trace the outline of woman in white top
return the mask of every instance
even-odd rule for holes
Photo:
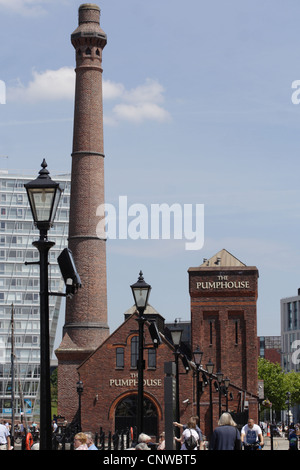
[[[197,431],[196,430],[196,421],[194,418],[190,418],[190,419],[185,430],[183,431],[180,439],[176,438],[175,439],[180,442],[181,442],[181,450],[197,450],[199,442],[199,435]],[[188,449],[186,445],[186,440],[191,436],[193,436],[195,440],[195,447],[191,448]]]

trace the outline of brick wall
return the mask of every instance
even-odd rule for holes
[[[116,407],[120,401],[128,395],[137,394],[137,368],[131,366],[131,339],[138,334],[137,314],[127,319],[78,369],[80,377],[84,384],[82,416],[83,427],[98,431],[101,425],[105,431],[114,431],[114,415]],[[144,395],[154,403],[158,414],[158,432],[164,431],[164,362],[174,361],[174,349],[166,339],[157,349],[157,364],[155,369],[148,368],[148,362],[147,349],[144,353],[145,364],[144,377]],[[193,391],[191,374],[186,375],[181,360],[180,363],[180,402],[189,397],[190,405],[181,406],[181,419],[185,422],[192,413]],[[116,368],[116,350],[119,346],[124,348],[124,368]],[[153,344],[146,323],[145,326],[145,348],[152,348]]]

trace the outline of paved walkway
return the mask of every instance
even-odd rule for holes
[[[288,450],[289,448],[289,442],[286,438],[282,437],[274,437],[273,440],[273,450]],[[265,436],[264,438],[264,442],[265,444],[263,450],[271,450],[271,438]]]

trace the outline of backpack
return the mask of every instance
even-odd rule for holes
[[[185,446],[187,450],[194,450],[197,445],[197,441],[195,437],[194,436],[190,430],[190,436],[186,438],[185,439]]]
[[[290,438],[290,448],[295,449],[297,449],[298,440],[296,436],[294,438],[294,436]]]

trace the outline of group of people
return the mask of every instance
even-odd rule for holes
[[[16,439],[21,440],[22,444],[21,443],[22,450],[39,450],[38,433],[38,428],[36,423],[34,422],[30,425],[25,426],[22,422],[14,427],[14,433],[12,433],[12,427],[11,423],[3,421],[0,425],[0,450],[13,450]]]
[[[145,433],[141,433],[138,437],[138,442],[132,445],[128,450],[153,450],[154,448],[157,450],[165,450],[165,433],[163,432],[160,436],[158,445],[153,443],[151,437]],[[74,440],[74,450],[98,450],[93,440],[93,436],[91,432],[80,432],[75,435]]]
[[[94,435],[90,432],[78,432],[74,437],[74,449],[77,450],[98,450],[98,449],[94,443],[93,436]]]
[[[254,450],[262,449],[264,446],[264,440],[261,427],[255,423],[253,419],[248,419],[248,423],[242,427],[241,431],[240,433],[230,413],[222,413],[218,423],[218,427],[214,431],[209,445],[210,450]]]
[[[263,433],[261,427],[255,423],[253,419],[249,419],[246,425],[242,428],[240,432],[230,413],[225,412],[221,416],[215,429],[211,437],[208,448],[210,450],[243,450],[262,449],[264,445]],[[172,423],[177,427],[181,429],[181,437],[175,437],[175,441],[180,443],[180,450],[204,450],[206,447],[201,429],[198,425],[198,416],[192,416],[186,425],[176,422]],[[162,433],[159,438],[159,443],[153,443],[151,437],[145,433],[141,433],[138,438],[138,442],[132,445],[129,450],[165,450],[165,433]],[[81,432],[75,435],[74,442],[74,446],[75,450],[98,450],[93,441],[92,433],[86,432]]]
[[[247,424],[239,431],[230,413],[226,412],[221,415],[218,425],[213,432],[208,447],[209,450],[243,450],[262,449],[264,445],[264,440],[262,431],[260,426],[256,424],[253,419],[249,419]],[[206,449],[201,430],[197,423],[199,417],[191,417],[185,426],[179,423],[175,422],[173,424],[183,429],[180,438],[175,438],[175,440],[181,444],[181,450],[202,450]]]
[[[186,425],[176,422],[172,423],[181,430],[181,437],[175,437],[175,441],[179,443],[181,450],[203,450],[207,448],[211,450],[243,450],[262,449],[264,446],[264,440],[262,427],[256,424],[253,419],[249,418],[247,424],[242,427],[240,432],[230,413],[226,412],[221,415],[217,426],[214,430],[207,447],[201,430],[198,424],[199,420],[198,416],[192,416]],[[132,444],[131,450],[165,450],[165,432],[160,435],[158,443],[153,443],[151,437],[145,433],[141,433],[138,437],[138,442]],[[93,435],[91,432],[78,432],[74,438],[74,450],[98,450],[94,442]],[[0,426],[0,450],[12,450],[9,425],[3,422]],[[298,449],[298,436],[293,426],[290,430],[288,437],[290,444],[290,449]],[[34,442],[28,442],[29,447],[28,450],[33,450]],[[26,436],[32,436],[29,431]]]

